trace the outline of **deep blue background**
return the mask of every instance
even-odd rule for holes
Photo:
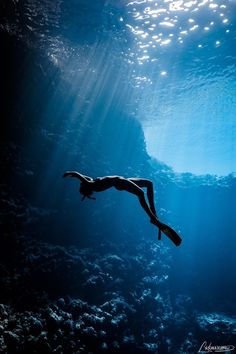
[[[157,244],[157,231],[150,223],[135,197],[127,193],[110,190],[96,195],[97,200],[81,202],[78,181],[61,178],[64,171],[72,169],[93,177],[116,174],[126,176],[150,178],[154,184],[157,209],[160,219],[179,231],[184,243],[177,249],[164,235],[160,245],[163,251],[161,260],[168,270],[167,292],[174,300],[181,294],[191,297],[194,311],[226,313],[230,316],[235,315],[235,232],[234,228],[236,191],[236,179],[234,174],[219,178],[211,175],[195,176],[189,173],[178,174],[166,165],[150,157],[147,153],[142,124],[135,117],[135,102],[125,75],[130,70],[128,64],[122,61],[122,46],[128,46],[130,39],[118,18],[125,15],[123,4],[97,2],[93,4],[73,2],[62,2],[59,10],[50,2],[40,3],[35,1],[16,4],[9,2],[2,5],[2,23],[1,34],[2,44],[1,65],[2,105],[1,134],[2,196],[3,206],[6,210],[4,222],[7,235],[28,234],[36,240],[67,247],[74,245],[79,249],[86,247],[98,252],[102,242],[111,242],[125,258],[124,246],[131,252],[138,251],[137,257],[155,257],[138,247],[146,238],[151,244]],[[195,53],[190,51],[188,55],[194,57]],[[147,259],[150,263],[156,259]],[[50,16],[42,16],[48,12]]]

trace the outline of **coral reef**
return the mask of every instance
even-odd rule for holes
[[[233,343],[236,325],[235,320],[221,314],[201,314],[194,311],[191,299],[183,294],[171,299],[169,288],[169,263],[171,262],[168,249],[163,249],[158,245],[145,240],[132,249],[126,245],[120,246],[110,243],[102,243],[96,248],[79,249],[75,246],[63,247],[42,242],[26,236],[3,239],[1,251],[2,263],[1,261],[0,306],[0,352],[5,353],[146,353],[196,353],[202,342],[216,337],[221,344]],[[9,260],[10,248],[12,256]]]

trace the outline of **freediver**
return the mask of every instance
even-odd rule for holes
[[[139,200],[140,204],[150,219],[150,222],[159,228],[158,239],[161,240],[161,230],[174,242],[176,246],[179,246],[181,242],[181,238],[177,235],[175,231],[168,226],[160,222],[157,216],[155,207],[154,202],[154,196],[153,185],[152,181],[147,179],[137,178],[125,178],[121,176],[109,176],[99,177],[94,179],[90,177],[83,175],[76,171],[68,171],[63,174],[63,177],[74,177],[79,179],[81,183],[80,186],[80,192],[83,196],[82,201],[87,197],[87,198],[95,200],[96,198],[92,197],[93,192],[101,192],[113,187],[120,191],[126,191],[137,196]],[[145,194],[142,188],[147,188],[147,194],[148,204],[145,198]]]
[[[82,199],[83,201],[86,197],[90,199],[97,199],[92,196],[93,192],[100,192],[113,187],[120,191],[124,190],[137,196],[142,207],[150,218],[150,222],[158,227],[159,223],[156,213],[154,202],[154,198],[153,185],[152,181],[147,179],[135,178],[125,178],[121,176],[111,176],[99,177],[94,179],[90,177],[81,174],[81,173],[74,171],[68,171],[64,173],[63,177],[74,177],[78,178],[81,182],[80,188],[80,192],[83,196]],[[147,196],[149,204],[146,201],[144,192],[141,188],[147,187]]]

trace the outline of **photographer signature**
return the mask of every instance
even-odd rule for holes
[[[204,342],[203,342],[198,352],[200,353],[204,353],[217,352],[217,353],[224,352],[229,352],[234,350],[235,348],[235,346],[231,345],[212,345],[212,343],[209,344],[208,345],[206,341]]]

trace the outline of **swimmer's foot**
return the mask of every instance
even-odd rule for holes
[[[157,226],[156,223],[157,223],[155,219],[150,219],[150,223],[152,223],[152,224]]]
[[[150,218],[150,222],[154,225],[158,227],[158,240],[161,240],[161,228],[160,230],[161,222],[157,219],[159,218],[153,219],[155,218],[151,219]]]
[[[150,219],[150,223],[151,223],[156,226],[159,227],[161,223],[160,222],[158,219],[159,218],[152,218],[154,219]]]

